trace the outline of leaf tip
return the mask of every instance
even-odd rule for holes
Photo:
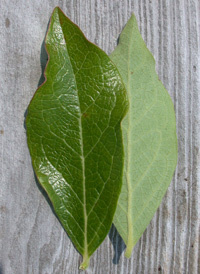
[[[137,26],[137,21],[136,17],[134,13],[132,13],[130,18],[128,22],[131,22],[134,26],[136,24]]]
[[[60,7],[58,6],[56,6],[53,11],[52,14],[53,15],[58,15],[59,16],[61,14],[65,15],[64,14],[64,13]]]
[[[53,11],[53,13],[56,12],[61,11],[61,8],[58,6],[56,6]]]

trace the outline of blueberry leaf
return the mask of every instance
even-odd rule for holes
[[[123,154],[123,148],[121,126],[121,122],[127,110],[128,102],[125,88],[117,69],[108,56],[100,49],[86,39],[78,27],[67,18],[59,8],[54,9],[45,41],[45,44],[49,59],[45,70],[45,81],[36,92],[28,108],[28,114],[26,120],[28,144],[34,169],[39,182],[47,193],[52,203],[57,216],[77,249],[83,256],[83,261],[80,268],[85,269],[89,264],[89,258],[105,238],[111,226],[122,184]]]
[[[120,36],[119,44],[110,57],[117,66],[124,82],[127,90],[129,101],[129,111],[122,123],[122,127],[125,156],[123,183],[122,189],[114,219],[114,223],[117,229],[127,246],[126,252],[126,256],[130,257],[133,247],[138,241],[154,215],[171,181],[177,162],[177,146],[176,125],[174,109],[172,101],[166,89],[158,78],[155,69],[155,61],[152,55],[147,48],[142,38],[138,28],[135,16],[133,14]]]

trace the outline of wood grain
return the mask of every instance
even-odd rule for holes
[[[81,259],[64,230],[55,216],[45,197],[36,183],[26,142],[26,134],[24,126],[24,115],[27,107],[37,87],[41,74],[40,62],[44,62],[41,47],[49,18],[54,7],[59,5],[68,16],[81,27],[87,38],[99,46],[109,54],[116,46],[118,36],[129,18],[133,11],[136,15],[143,38],[156,59],[156,68],[160,78],[169,92],[174,102],[177,121],[177,131],[179,143],[179,159],[175,175],[162,203],[144,234],[135,247],[131,259],[125,259],[124,254],[124,245],[113,226],[109,235],[91,259],[91,266],[85,273],[103,274],[112,273],[128,274],[151,273],[180,274],[184,273],[193,274],[199,273],[199,259],[200,167],[200,115],[199,110],[200,100],[199,96],[200,86],[200,0],[123,0],[81,0],[45,0],[41,1],[21,0],[0,0],[1,15],[0,20],[0,98],[0,174],[1,178],[0,197],[0,274],[7,274],[70,274],[81,273],[78,269]]]

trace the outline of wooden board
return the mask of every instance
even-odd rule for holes
[[[41,190],[36,183],[26,142],[26,134],[24,126],[24,115],[28,105],[37,87],[41,74],[41,66],[45,61],[45,55],[40,51],[49,19],[54,7],[59,5],[68,16],[81,27],[87,38],[99,46],[109,54],[116,46],[118,36],[129,18],[133,11],[136,15],[143,38],[156,59],[156,68],[160,78],[169,92],[174,102],[177,120],[177,131],[179,142],[179,159],[174,178],[159,209],[141,239],[135,247],[131,259],[125,259],[124,254],[124,244],[113,227],[109,235],[91,259],[91,266],[85,273],[103,274],[118,273],[123,274],[158,273],[181,274],[185,273],[192,274],[200,273],[198,268],[200,195],[200,151],[200,97],[200,4],[199,0],[76,0],[20,0],[0,0],[0,7],[0,154],[0,174],[1,178],[0,191],[0,274],[70,274],[81,273],[78,269],[81,259],[70,240],[58,221]]]

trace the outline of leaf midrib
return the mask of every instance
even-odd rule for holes
[[[85,220],[84,225],[84,248],[83,259],[87,260],[88,258],[88,252],[87,233],[87,221],[88,219],[86,205],[86,193],[85,174],[85,159],[83,147],[83,139],[82,122],[81,115],[82,117],[80,102],[79,98],[79,94],[77,84],[76,75],[74,72],[74,68],[73,68],[70,55],[69,55],[66,41],[65,36],[63,32],[63,29],[61,24],[59,15],[58,14],[59,19],[59,23],[60,23],[64,39],[65,39],[65,43],[67,54],[69,58],[70,63],[74,76],[75,86],[77,93],[77,98],[79,109],[79,120],[78,118],[80,133],[80,138],[81,154],[80,158],[81,158],[82,167],[82,171],[83,181],[82,180],[83,186],[83,207]]]
[[[130,129],[131,121],[131,111],[132,109],[130,105],[128,115],[128,127],[127,146],[127,167],[126,176],[128,195],[128,211],[127,215],[128,225],[128,232],[127,243],[126,256],[130,256],[130,252],[132,251],[132,247],[130,246],[132,242],[133,238],[133,233],[132,226],[133,228],[132,217],[132,208],[131,204],[132,198],[132,190],[130,174],[130,168],[131,156],[129,151],[131,136],[131,127]],[[132,38],[131,41],[130,45],[128,49],[128,73],[127,86],[127,90],[129,101],[130,102],[131,102],[130,83],[130,49],[133,44]]]

